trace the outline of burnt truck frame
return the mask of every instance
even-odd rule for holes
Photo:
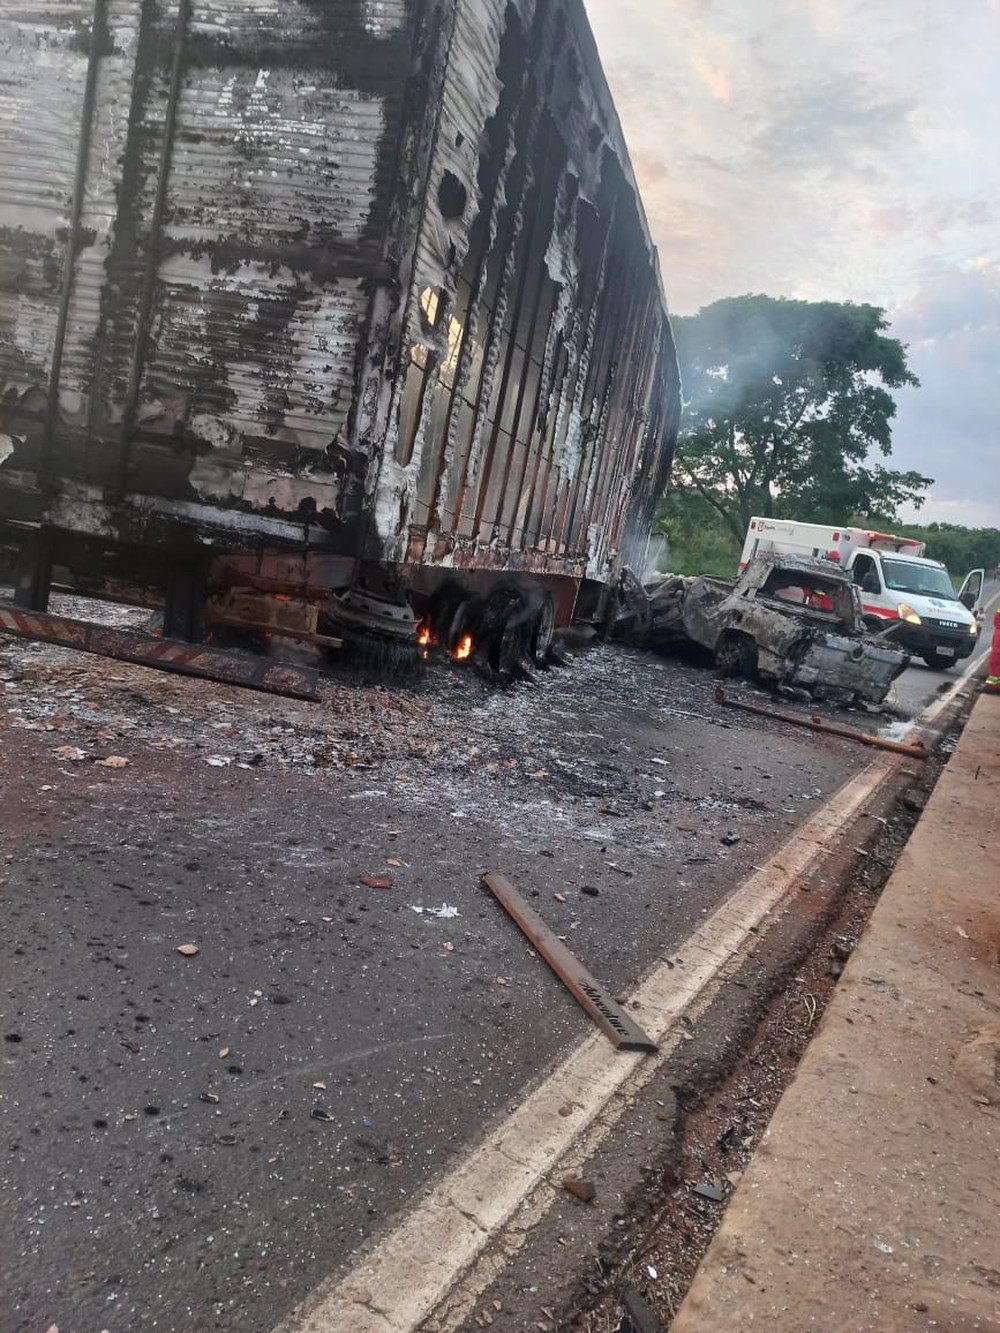
[[[241,0],[96,0],[59,8],[27,4],[0,25],[0,250],[0,543],[13,565],[18,605],[44,611],[51,586],[162,610],[166,635],[190,640],[221,624],[327,643],[356,628],[404,638],[443,601],[450,635],[466,589],[499,638],[508,602],[537,646],[539,628],[601,617],[622,569],[642,566],[655,505],[669,476],[680,411],[679,373],[659,270],[622,133],[580,0],[291,0],[256,11]],[[534,609],[510,592],[518,579],[536,588]]]
[[[648,646],[692,643],[711,652],[721,675],[744,676],[775,688],[802,688],[818,698],[882,704],[893,682],[909,663],[909,655],[866,629],[857,588],[847,574],[829,563],[803,557],[766,555],[752,559],[736,581],[707,577],[668,576],[651,591]]]

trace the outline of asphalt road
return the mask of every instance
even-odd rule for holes
[[[870,756],[858,746],[718,708],[709,671],[616,648],[596,648],[532,688],[490,692],[470,673],[437,668],[423,687],[385,692],[335,684],[314,707],[28,645],[0,646],[0,888],[4,900],[1,1109],[7,1142],[0,1167],[1,1333],[219,1329],[265,1333],[323,1278],[342,1267],[463,1149],[491,1127],[586,1029],[587,1020],[477,881],[484,867],[505,872],[612,991],[627,991]],[[951,676],[912,670],[917,698]]]

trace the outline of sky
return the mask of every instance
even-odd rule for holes
[[[660,261],[670,309],[686,315],[719,298],[754,293],[803,299],[864,302],[883,307],[922,387],[898,391],[890,465],[935,478],[920,514],[905,510],[902,517],[1000,528],[1000,0],[596,0],[584,0],[626,137]]]

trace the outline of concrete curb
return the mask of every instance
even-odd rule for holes
[[[792,1083],[787,1089],[672,1326],[673,1333],[707,1333],[756,1327],[779,1333],[807,1330],[963,1330],[1000,1328],[1000,941],[1000,698],[980,697],[959,743],[909,841]]]

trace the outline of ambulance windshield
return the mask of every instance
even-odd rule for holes
[[[883,556],[882,560],[887,588],[891,591],[938,597],[953,601],[958,600],[949,576],[945,570],[933,565],[920,565]]]

